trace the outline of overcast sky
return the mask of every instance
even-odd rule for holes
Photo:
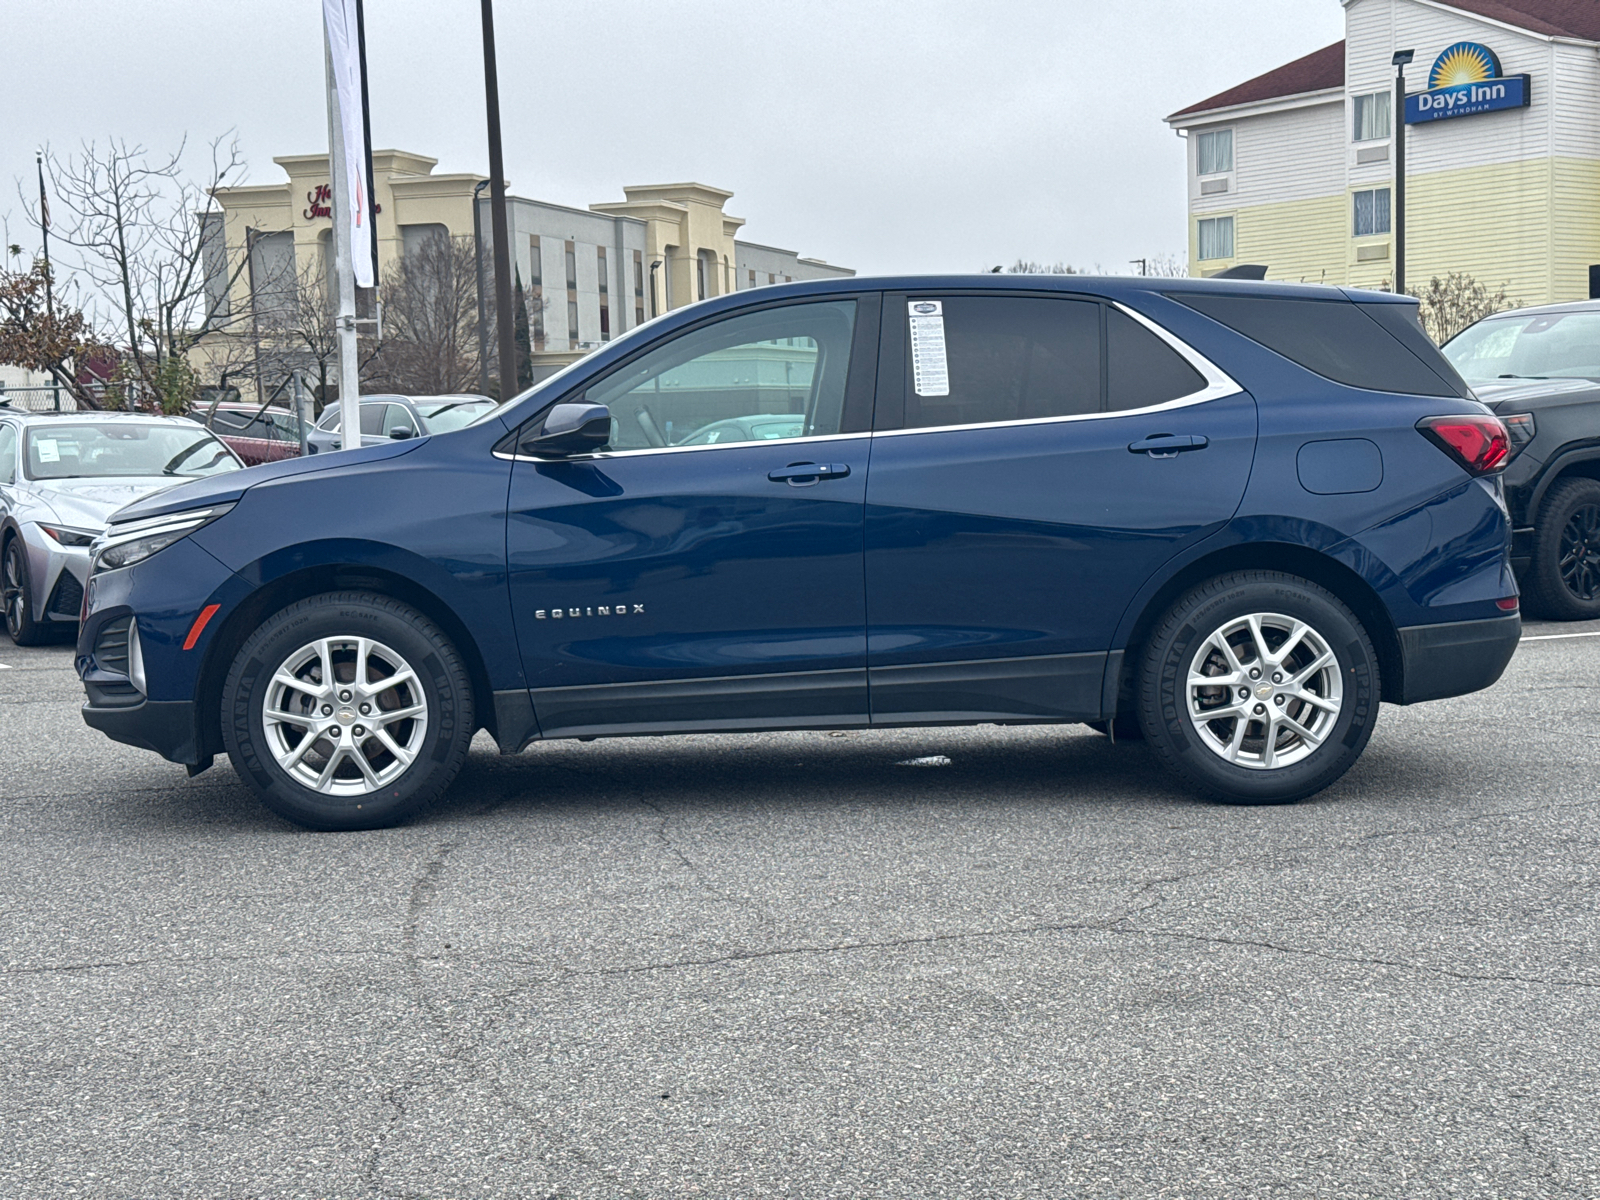
[[[1135,256],[1185,253],[1183,147],[1162,116],[1344,36],[1339,0],[966,0],[499,0],[496,13],[506,169],[514,194],[576,206],[621,199],[624,184],[694,180],[734,191],[727,210],[748,220],[741,236],[873,272],[971,271],[1019,257],[1120,270]],[[74,149],[81,140],[117,136],[163,150],[235,129],[256,183],[283,179],[271,157],[327,150],[319,0],[2,0],[9,48],[0,75],[0,215],[9,214],[12,240],[25,235],[12,177],[32,178],[35,146]],[[479,5],[475,0],[365,0],[373,143],[438,157],[440,171],[487,171]]]

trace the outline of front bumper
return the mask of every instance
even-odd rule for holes
[[[203,756],[200,751],[196,706],[190,701],[144,701],[136,705],[124,707],[101,707],[85,704],[81,711],[86,724],[119,742],[154,752],[171,761],[191,766],[201,765]]]
[[[1402,628],[1398,630],[1402,655],[1402,705],[1463,695],[1489,687],[1499,679],[1516,650],[1521,634],[1520,613],[1503,617]]]

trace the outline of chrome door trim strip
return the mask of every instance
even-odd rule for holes
[[[499,451],[494,452],[494,457],[507,461],[542,463],[590,461],[618,458],[762,446],[784,446],[833,442],[856,439],[869,439],[872,435],[868,430],[852,433],[828,435],[815,435],[797,438],[752,440],[733,442],[644,448],[614,451],[602,451],[589,454],[549,457],[510,454]]]

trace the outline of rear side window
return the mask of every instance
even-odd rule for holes
[[[1420,355],[1423,349],[1408,346],[1356,304],[1341,300],[1303,300],[1282,298],[1177,293],[1170,297],[1212,318],[1311,371],[1336,382],[1367,390],[1439,396],[1462,395],[1446,363],[1438,371]],[[1432,348],[1430,357],[1442,357]]]
[[[943,349],[944,378],[924,361],[921,387],[910,341],[907,346],[905,429],[955,426],[1095,413],[1101,411],[1100,305],[1094,302],[1051,298],[970,296],[941,298],[942,345],[917,351],[933,359]],[[913,315],[928,302],[912,300]]]
[[[1108,306],[1107,311],[1108,408],[1112,411],[1136,409],[1162,404],[1204,390],[1206,380],[1173,348],[1134,319]]]

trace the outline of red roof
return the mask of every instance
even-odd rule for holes
[[[1178,117],[1344,86],[1344,42],[1337,42],[1172,114]],[[1442,0],[1450,7],[1543,35],[1600,42],[1600,0]]]
[[[1341,41],[1314,52],[1174,113],[1173,118],[1212,110],[1259,102],[1311,92],[1343,87],[1345,80],[1345,43]],[[1591,4],[1595,0],[1582,0]]]
[[[1600,42],[1600,4],[1593,0],[1443,0],[1451,7],[1548,36],[1567,37]]]

